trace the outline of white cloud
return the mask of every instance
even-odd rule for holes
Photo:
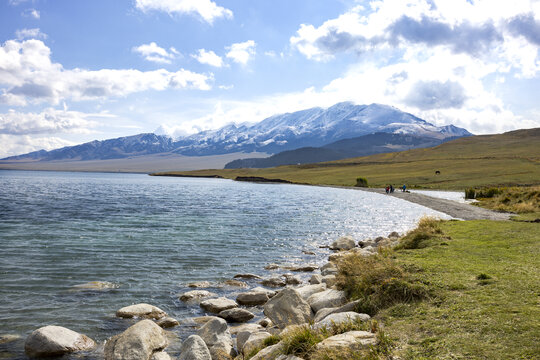
[[[12,110],[6,113],[0,115],[0,134],[21,135],[38,134],[64,132],[75,133],[88,133],[88,129],[97,124],[89,118],[102,117],[112,117],[107,114],[87,114],[75,111],[59,110],[48,108],[39,113],[27,113],[17,112]]]
[[[165,49],[158,46],[154,41],[150,43],[141,45],[137,47],[133,47],[132,51],[141,55],[148,61],[152,62],[170,64],[174,58],[181,54],[173,47],[171,47],[169,52]]]
[[[50,50],[41,40],[31,40],[21,41],[9,40],[0,47],[0,102],[16,106],[22,106],[29,102],[34,103],[46,102],[56,104],[65,99],[70,99],[76,101],[98,99],[107,99],[111,97],[122,97],[130,94],[149,90],[160,91],[168,89],[187,89],[210,90],[213,79],[213,74],[201,74],[182,69],[175,72],[170,72],[163,69],[151,71],[141,71],[133,69],[105,69],[93,71],[78,68],[65,70],[61,64],[52,62],[50,56]]]
[[[256,44],[253,40],[249,40],[241,43],[235,43],[226,48],[229,50],[225,57],[232,59],[235,62],[245,65],[256,53],[255,46],[256,48]]]
[[[47,35],[41,32],[39,28],[34,28],[30,29],[25,28],[17,30],[16,31],[15,35],[18,40],[31,39],[46,39]]]
[[[201,63],[203,64],[207,64],[219,68],[224,66],[224,64],[222,58],[214,53],[213,51],[207,51],[204,49],[199,49],[197,54],[192,54],[191,56]]]
[[[0,134],[0,142],[2,145],[0,148],[0,159],[10,156],[27,153],[44,149],[45,150],[51,150],[63,147],[76,145],[77,143],[57,137],[39,137],[27,135],[19,136]]]
[[[31,17],[35,19],[40,19],[40,13],[38,10],[31,8],[23,11],[21,15],[25,17]]]
[[[208,0],[136,0],[136,7],[144,12],[151,10],[162,11],[171,14],[195,14],[202,18],[205,21],[212,24],[215,19],[222,18],[233,18],[233,11],[217,5],[214,1]]]

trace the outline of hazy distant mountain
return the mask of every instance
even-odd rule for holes
[[[319,147],[336,141],[379,132],[407,135],[440,140],[471,135],[467,130],[453,126],[437,127],[421,119],[392,107],[378,104],[366,105],[355,105],[349,102],[343,102],[326,109],[314,108],[270,117],[254,125],[229,125],[217,130],[206,131],[174,140],[166,135],[144,134],[101,141],[94,141],[79,145],[48,151],[43,150],[4,159],[5,160],[37,160],[41,161],[60,160],[79,160],[116,159],[144,155],[170,152],[183,155],[192,156],[216,155],[240,152],[265,152],[271,154],[306,147]]]
[[[225,165],[225,169],[242,168],[264,168],[285,165],[290,165],[312,163],[330,161],[375,154],[401,151],[416,148],[420,148],[436,146],[446,141],[454,139],[456,137],[442,139],[423,136],[417,136],[405,134],[376,133],[353,138],[341,140],[321,147],[306,147],[278,153],[267,158],[251,158],[235,160]]]

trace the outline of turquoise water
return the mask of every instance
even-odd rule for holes
[[[327,245],[340,236],[350,234],[358,240],[387,234],[392,231],[403,232],[413,227],[418,219],[425,214],[444,216],[429,209],[388,196],[353,190],[278,184],[255,184],[225,180],[154,177],[137,174],[118,174],[0,171],[0,335],[9,334],[20,336],[20,340],[0,345],[0,358],[24,359],[23,348],[24,338],[34,329],[51,324],[64,326],[87,335],[100,342],[130,326],[130,321],[115,319],[114,314],[117,309],[134,303],[145,302],[158,306],[179,320],[203,314],[199,306],[181,303],[176,295],[187,290],[186,283],[206,279],[217,284],[243,271],[265,275],[264,266],[269,263],[322,263],[328,254],[318,246]],[[104,291],[74,291],[74,286],[91,281],[106,281],[116,284],[117,288]],[[173,330],[180,339],[194,330],[188,326],[180,326]],[[217,287],[213,291],[230,296],[232,289]],[[302,250],[315,252],[316,256],[303,254]],[[97,354],[86,354],[87,358],[100,358]]]

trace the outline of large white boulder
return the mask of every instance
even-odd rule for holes
[[[104,350],[105,360],[148,360],[152,357],[154,352],[158,352],[162,350],[169,344],[164,330],[159,326],[150,320],[143,320],[130,327],[122,333],[113,337],[107,341]]]
[[[143,303],[127,306],[120,309],[116,312],[116,317],[127,318],[138,318],[159,319],[168,315],[164,311],[157,307],[149,304]]]
[[[363,331],[353,331],[329,337],[316,345],[317,349],[321,351],[336,352],[334,351],[350,350],[355,351],[367,348],[370,346],[376,345],[377,341],[376,336],[374,333]]]
[[[324,284],[317,284],[313,285],[306,285],[301,287],[295,288],[295,289],[304,300],[306,300],[312,295],[319,292],[326,290],[326,285]]]
[[[37,357],[58,356],[69,353],[80,351],[93,349],[96,345],[94,341],[87,336],[63,327],[50,325],[38,329],[32,332],[27,338],[25,342],[25,352],[30,357]]]
[[[234,351],[232,338],[225,320],[216,317],[209,321],[196,332],[205,342],[209,350],[213,360],[222,359],[226,359],[235,356],[236,352]]]
[[[212,360],[210,352],[205,342],[200,336],[196,335],[191,335],[184,341],[181,348],[181,352],[178,360]]]
[[[339,325],[358,321],[363,322],[368,321],[371,317],[366,314],[362,314],[354,312],[343,312],[331,314],[326,317],[322,320],[316,323],[312,326],[316,329],[326,328],[329,329],[334,325]]]
[[[331,314],[337,313],[354,311],[358,307],[357,306],[361,301],[362,300],[357,300],[348,303],[340,307],[324,308],[320,310],[315,314],[314,321],[315,323],[319,322],[325,318],[327,316]]]
[[[338,307],[344,305],[347,301],[345,293],[342,291],[331,289],[329,289],[324,291],[316,293],[310,296],[307,301],[315,313],[324,308]]]
[[[294,289],[288,288],[281,291],[264,305],[264,313],[272,322],[275,325],[282,329],[289,325],[308,323],[312,317],[311,307],[307,302],[303,300],[299,293]]]

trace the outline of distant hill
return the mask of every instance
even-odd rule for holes
[[[188,174],[192,176],[200,175],[204,176],[215,175],[233,179],[238,176],[249,177],[260,177],[272,179],[281,179],[295,183],[354,186],[357,176],[367,178],[370,186],[384,186],[388,184],[427,187],[439,189],[463,189],[467,187],[480,186],[534,185],[540,184],[540,128],[513,131],[502,134],[464,137],[430,148],[422,148],[399,152],[378,154],[323,163],[285,166],[261,169],[245,168],[241,169],[203,170],[188,172],[171,172],[176,175]]]
[[[343,102],[326,109],[318,107],[291,113],[272,116],[256,124],[239,126],[229,125],[217,130],[205,131],[185,137],[174,139],[168,136],[149,133],[100,141],[94,141],[79,145],[48,151],[43,150],[2,159],[17,161],[82,161],[120,159],[164,153],[169,153],[188,156],[205,156],[235,153],[250,153],[254,152],[271,154],[306,147],[320,147],[337,141],[380,132],[399,135],[409,135],[440,140],[471,135],[467,130],[450,125],[438,127],[412,115],[392,107],[378,104],[358,105],[348,102]],[[328,159],[332,151],[327,151],[313,150],[320,153],[321,159]],[[339,153],[344,151],[338,149],[332,149]]]
[[[442,139],[404,134],[376,133],[349,139],[345,139],[320,147],[305,147],[294,150],[281,152],[266,158],[252,158],[235,160],[225,165],[225,169],[246,168],[265,168],[286,165],[290,165],[323,162],[368,155],[401,151],[417,148],[432,147],[453,139],[451,138]]]

